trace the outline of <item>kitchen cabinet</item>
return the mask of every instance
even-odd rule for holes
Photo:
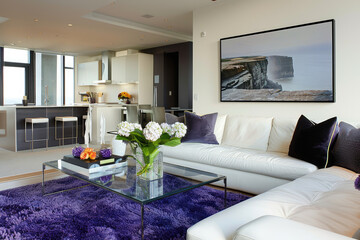
[[[82,86],[95,85],[95,81],[97,81],[102,78],[101,77],[101,61],[92,61],[90,62],[79,63],[78,65],[77,72],[77,81],[78,86]]]
[[[123,56],[113,57],[112,60],[112,84],[133,83],[138,83],[144,80],[142,72],[146,72],[148,68],[153,67],[153,55],[140,53],[132,54]]]
[[[151,54],[137,53],[135,54],[129,54],[124,56],[112,57],[112,84],[137,84],[137,88],[138,104],[153,104],[153,55]]]

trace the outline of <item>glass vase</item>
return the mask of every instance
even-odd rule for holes
[[[161,151],[156,155],[152,163],[150,161],[150,157],[144,155],[142,150],[139,146],[138,148],[137,146],[135,155],[136,161],[136,171],[139,178],[150,181],[152,180],[161,179],[163,176],[163,155]]]

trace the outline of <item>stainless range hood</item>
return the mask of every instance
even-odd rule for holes
[[[115,52],[111,51],[106,51],[102,52],[102,64],[101,62],[102,68],[101,79],[97,81],[94,82],[97,84],[111,84],[111,58],[115,56]]]

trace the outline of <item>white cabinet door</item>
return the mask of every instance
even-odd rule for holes
[[[139,55],[137,54],[126,55],[126,82],[129,83],[134,83],[139,82],[139,62],[138,64],[139,59]]]
[[[80,63],[78,64],[77,73],[77,84],[80,86],[92,85],[96,84],[94,82],[99,80],[100,78],[101,61],[93,61],[91,62]]]
[[[118,57],[113,57],[112,60],[111,64],[111,68],[112,76],[111,74],[112,82],[113,84],[122,83],[126,83],[126,56],[122,56]]]

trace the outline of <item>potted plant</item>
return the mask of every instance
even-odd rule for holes
[[[160,145],[173,146],[178,146],[181,142],[181,138],[185,136],[187,128],[183,123],[177,122],[171,125],[165,123],[159,124],[155,122],[149,122],[143,130],[140,124],[125,122],[124,121],[118,124],[118,134],[116,139],[125,141],[130,144],[133,153],[133,157],[136,161],[136,167],[137,175],[141,177],[142,179],[151,180],[162,178],[163,174],[162,163],[162,154],[159,148]]]
[[[130,100],[131,96],[129,93],[125,92],[121,92],[118,94],[118,98],[120,101],[120,103],[123,103],[130,104]]]

